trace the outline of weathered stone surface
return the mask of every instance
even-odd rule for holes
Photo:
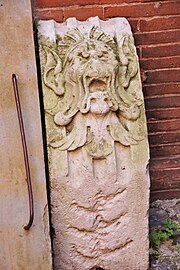
[[[53,21],[39,21],[39,40],[47,134],[49,159],[50,179],[51,183],[52,221],[55,230],[54,245],[54,259],[55,269],[62,270],[93,270],[97,269],[112,270],[143,270],[148,269],[148,219],[149,197],[149,177],[147,168],[149,156],[143,98],[137,57],[130,26],[125,18],[117,18],[104,22],[95,17],[83,22],[78,21],[74,18],[70,18],[64,24],[59,24]]]
[[[20,1],[6,0],[0,2],[0,22],[1,26],[0,35],[0,81],[1,85],[0,90],[0,270],[52,270],[51,244],[49,230],[49,222],[46,183],[44,164],[43,146],[37,77],[37,73],[35,55],[32,22],[31,0]],[[28,223],[29,217],[29,203],[24,160],[22,145],[15,100],[12,81],[12,76],[13,72],[17,75],[17,79],[20,99],[24,123],[29,159],[34,202],[34,220],[32,226],[29,231],[24,230],[23,225]]]

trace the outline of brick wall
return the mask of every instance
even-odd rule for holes
[[[34,15],[36,19],[54,19],[59,22],[65,21],[68,17],[75,17],[80,20],[84,20],[91,16],[97,16],[105,20],[109,18],[123,16],[127,18],[131,25],[134,35],[139,57],[143,83],[143,93],[144,93],[148,123],[149,138],[151,150],[150,172],[151,176],[151,199],[161,199],[172,198],[180,196],[180,71],[180,0],[157,1],[153,0],[34,0]]]

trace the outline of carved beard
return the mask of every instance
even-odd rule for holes
[[[108,126],[110,125],[110,121],[112,112],[110,112],[112,105],[112,104],[106,92],[99,91],[95,91],[97,92],[90,93],[88,102],[89,104],[89,108],[88,119],[86,124],[89,128],[87,131],[87,139],[88,137],[87,143],[85,146],[85,148],[88,153],[91,157],[95,159],[104,158],[111,154],[113,151],[113,141],[109,133]]]

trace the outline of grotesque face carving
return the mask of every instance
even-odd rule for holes
[[[65,68],[64,72],[65,82],[65,87],[67,81],[67,88],[70,81],[78,84],[79,89],[81,89],[83,99],[79,105],[79,110],[83,113],[87,113],[89,110],[87,103],[90,93],[101,91],[104,91],[107,95],[111,96],[112,102],[113,104],[112,109],[117,110],[117,103],[114,99],[111,92],[112,87],[111,84],[114,83],[114,74],[117,74],[118,66],[118,62],[114,53],[111,47],[99,41],[86,40],[86,41],[72,48],[70,52],[65,61]]]
[[[114,39],[111,40],[111,46],[102,41],[86,38],[82,42],[82,40],[70,48],[66,53],[63,64],[63,68],[62,72],[63,82],[62,84],[65,89],[77,88],[78,96],[77,108],[83,113],[87,113],[89,109],[87,105],[87,101],[90,93],[98,91],[103,91],[107,93],[111,97],[112,103],[112,110],[117,110],[118,106],[117,101],[113,97],[112,91],[115,78],[118,71],[119,66],[115,52],[112,47],[114,44]],[[77,96],[77,93],[71,95]],[[73,102],[76,100],[74,98]]]
[[[72,80],[76,81],[82,79],[86,87],[87,87],[94,92],[93,88],[97,88],[100,87],[100,89],[107,88],[110,79],[112,79],[112,74],[116,73],[118,66],[118,61],[117,61],[114,53],[111,48],[107,45],[100,42],[88,40],[80,44],[79,44],[74,48],[72,50],[68,56],[66,60],[65,65],[66,65],[68,61],[68,68],[70,68],[70,75]]]
[[[51,146],[58,147],[63,150],[73,150],[86,144],[93,145],[93,151],[90,150],[91,147],[86,147],[92,156],[96,156],[95,149],[103,149],[98,151],[98,157],[102,157],[110,154],[111,150],[106,151],[106,148],[111,149],[109,139],[110,137],[124,145],[129,145],[137,142],[130,133],[128,129],[120,120],[119,115],[131,121],[135,121],[140,115],[140,110],[132,94],[127,91],[130,81],[137,73],[137,60],[132,46],[130,37],[124,37],[124,41],[121,48],[119,48],[114,38],[105,34],[94,26],[89,33],[85,35],[80,32],[78,28],[66,33],[64,37],[59,40],[56,52],[46,47],[44,49],[47,55],[44,73],[44,81],[45,85],[52,89],[60,98],[60,107],[54,118],[55,123],[60,126],[67,126],[70,122],[72,127],[70,134],[58,143],[51,143]],[[87,138],[91,137],[91,143]],[[99,148],[98,141],[101,147]]]

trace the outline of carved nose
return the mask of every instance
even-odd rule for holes
[[[98,77],[98,71],[97,70],[93,70],[89,73],[90,77]]]
[[[89,73],[90,77],[98,77],[101,72],[100,73],[101,68],[99,63],[96,61],[92,61],[90,64],[90,68]]]

